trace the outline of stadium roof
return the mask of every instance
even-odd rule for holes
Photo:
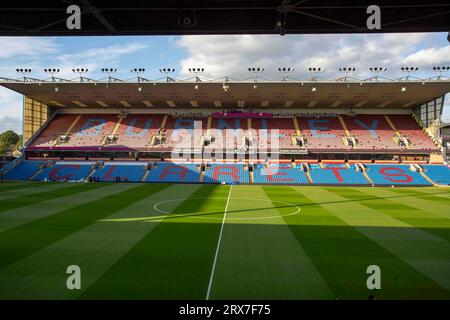
[[[201,34],[258,34],[331,33],[372,33],[366,26],[366,21],[369,16],[366,12],[367,7],[375,3],[371,0],[346,1],[342,0],[209,0],[156,0],[152,1],[130,0],[38,0],[17,0],[13,1],[0,1],[0,36],[29,35],[126,35]],[[449,32],[450,4],[448,0],[425,0],[412,2],[408,0],[379,0],[375,2],[381,9],[381,32]],[[81,9],[81,30],[69,30],[66,26],[66,21],[69,16],[65,11],[70,4],[78,4]]]
[[[197,82],[187,81],[181,82],[162,82],[144,81],[122,82],[116,81],[112,82],[96,81],[91,80],[82,82],[67,81],[55,82],[44,81],[28,82],[18,81],[0,82],[1,85],[53,107],[87,107],[122,108],[126,107],[141,108],[161,107],[166,108],[196,108],[200,107],[211,108],[230,108],[234,107],[255,108],[264,107],[273,108],[277,107],[294,108],[335,108],[339,107],[368,108],[411,108],[432,100],[445,94],[450,91],[450,80],[416,81],[341,81],[263,82],[225,82],[219,81]]]

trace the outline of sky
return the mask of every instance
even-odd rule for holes
[[[446,66],[450,65],[450,46],[445,33],[365,34],[343,35],[225,35],[191,36],[164,36],[90,37],[0,37],[0,77],[17,77],[16,68],[31,68],[33,77],[46,78],[43,68],[61,68],[59,76],[70,79],[75,77],[71,70],[75,67],[89,68],[88,77],[97,78],[105,77],[99,69],[106,67],[118,68],[117,77],[124,79],[133,78],[130,69],[136,67],[146,67],[146,72],[143,76],[150,79],[161,78],[158,68],[169,67],[177,69],[173,77],[186,78],[190,76],[187,69],[191,67],[205,67],[204,76],[214,78],[225,76],[240,78],[249,77],[247,67],[265,67],[264,78],[274,78],[279,76],[277,67],[295,67],[295,72],[291,75],[296,78],[308,78],[312,75],[307,73],[308,67],[322,67],[326,71],[320,76],[326,79],[332,79],[339,76],[338,67],[356,67],[357,71],[352,76],[362,79],[370,76],[369,66],[387,66],[389,71],[382,75],[391,78],[405,75],[400,72],[400,66],[417,66],[421,69],[414,75],[420,77],[434,76],[431,67],[437,65]],[[10,129],[21,133],[22,103],[22,96],[0,86],[0,132]],[[450,94],[447,95],[443,118],[450,123]]]

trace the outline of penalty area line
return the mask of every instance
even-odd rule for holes
[[[214,258],[208,286],[205,300],[209,300],[210,294],[216,266],[221,241],[224,225],[228,209],[231,193],[232,189],[232,185],[231,184],[230,188],[225,208],[221,228],[219,234],[217,245]]]

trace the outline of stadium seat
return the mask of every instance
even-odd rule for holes
[[[155,167],[151,168],[150,172],[146,179],[146,182],[152,182],[191,183],[198,183],[199,181],[200,171],[195,164],[184,164],[172,163],[158,162]]]
[[[223,182],[228,183],[249,183],[249,172],[243,168],[244,164],[213,164],[208,168],[206,168],[204,175],[204,183],[221,183]]]
[[[42,163],[43,162],[37,161],[23,161],[17,165],[10,170],[5,173],[3,177],[4,180],[27,180],[31,177],[38,171],[39,167]]]
[[[339,121],[338,117],[312,116],[310,117],[299,117],[298,120],[302,134],[307,140],[307,149],[314,151],[320,151],[332,149],[343,149],[347,147],[343,143],[342,137],[344,137],[345,133]]]
[[[61,135],[65,134],[72,124],[77,117],[77,115],[56,115],[53,119],[41,132],[36,139],[32,142],[32,146],[39,147],[48,147],[52,146],[52,142],[58,138]]]
[[[261,147],[261,145],[269,149],[276,148],[292,148],[292,140],[291,138],[295,136],[296,132],[292,118],[273,118],[271,119],[252,119],[251,122],[252,132],[252,136],[258,137],[258,146]],[[276,146],[273,144],[276,143]]]
[[[310,164],[310,174],[314,184],[331,185],[365,185],[369,183],[365,178],[361,172],[355,170],[355,167],[348,167],[344,164],[324,164],[322,168],[317,164]]]
[[[361,151],[365,151],[370,152],[376,150],[383,150],[387,151],[398,150],[402,149],[394,142],[393,137],[395,136],[395,132],[391,128],[383,115],[357,115],[353,116],[349,116],[343,117],[351,136],[356,137],[358,143],[357,144],[354,149]]]
[[[390,115],[389,117],[401,135],[406,137],[411,143],[410,150],[415,150],[421,152],[426,151],[430,152],[433,151],[438,152],[439,148],[428,135],[416,122],[411,116],[407,115]]]
[[[40,133],[29,146],[30,150],[37,149],[57,149],[84,150],[97,149],[126,151],[133,150],[140,151],[182,149],[202,149],[202,135],[212,139],[210,144],[205,146],[206,151],[225,149],[269,148],[294,149],[299,148],[291,142],[297,134],[292,118],[212,118],[208,129],[208,117],[175,117],[168,115],[131,114],[122,118],[111,114],[87,114],[83,115],[57,115]],[[352,149],[359,152],[386,152],[413,151],[429,153],[439,153],[439,148],[428,135],[415,121],[410,115],[389,115],[391,125],[384,115],[357,114],[350,116],[342,116],[342,123],[338,116],[303,116],[297,118],[301,135],[306,139],[306,149],[312,152],[321,152],[332,150],[347,152]],[[410,146],[398,145],[394,138],[400,136],[410,140]],[[348,134],[355,139],[356,144],[352,148],[343,142]],[[68,132],[69,140],[55,145],[56,139]],[[152,146],[151,139],[158,134],[165,138]],[[108,136],[114,137],[113,141],[105,141]]]
[[[134,182],[140,182],[142,178],[146,171],[146,166],[141,163],[132,164],[122,163],[107,163],[101,168],[97,169],[93,175],[94,178],[97,178],[101,181],[116,181],[116,178],[119,177],[121,181]]]
[[[81,181],[85,179],[88,175],[91,170],[93,162],[58,162],[53,166],[46,168],[36,176],[33,180],[36,181]]]
[[[161,126],[164,116],[162,115],[140,115],[132,114],[122,119],[122,120],[115,134],[117,137],[116,141],[108,144],[108,147],[116,147],[127,148],[137,150],[144,150],[149,149],[152,136],[156,134]]]
[[[272,164],[267,167],[263,164],[258,164],[254,169],[254,183],[257,184],[309,184],[308,180],[305,173],[301,170],[300,166],[293,168],[288,164]]]
[[[432,180],[437,184],[444,185],[450,185],[450,168],[446,165],[421,165],[424,169],[424,173]]]
[[[388,165],[366,164],[367,169],[366,172],[371,179],[375,185],[431,185],[431,183],[422,176],[419,172],[409,170],[409,165],[404,165],[396,164]]]

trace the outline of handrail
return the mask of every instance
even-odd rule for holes
[[[4,174],[5,173],[14,167],[18,164],[23,160],[23,156],[20,157],[15,159],[7,163],[6,165],[1,168],[0,169],[0,174]]]

